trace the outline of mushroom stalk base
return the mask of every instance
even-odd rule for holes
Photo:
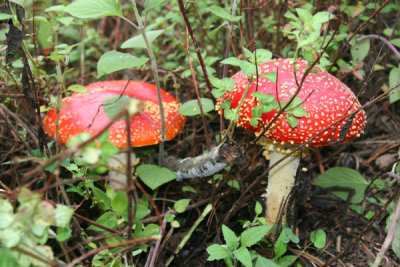
[[[300,157],[296,156],[290,156],[287,158],[272,169],[269,173],[268,184],[266,192],[266,213],[265,217],[268,225],[272,225],[276,224],[279,219],[281,212],[286,211],[286,205],[287,199],[294,185],[296,173],[300,162]],[[279,152],[274,151],[270,153],[270,167],[286,155]],[[282,222],[286,222],[286,217],[284,213],[282,216]]]

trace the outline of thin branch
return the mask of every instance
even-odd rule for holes
[[[360,38],[356,40],[356,43],[358,43],[364,40],[369,39],[377,39],[383,41],[395,54],[398,58],[400,58],[400,54],[398,50],[389,42],[390,41],[381,36],[375,34],[371,34]]]

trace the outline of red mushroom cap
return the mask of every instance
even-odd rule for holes
[[[140,113],[137,113],[132,116],[130,125],[131,129],[131,145],[134,147],[145,146],[160,143],[162,139],[160,131],[161,127],[161,121],[158,102],[157,89],[155,85],[143,82],[133,81],[120,80],[116,81],[107,81],[94,83],[87,86],[88,93],[75,93],[70,96],[63,99],[61,108],[59,114],[59,121],[58,138],[60,143],[66,144],[71,137],[85,132],[93,135],[97,133],[107,125],[111,120],[104,111],[103,105],[103,101],[115,96],[124,95],[141,101],[143,107]],[[186,117],[182,115],[178,114],[179,104],[173,96],[162,89],[161,94],[163,103],[165,118],[165,124],[168,128],[165,134],[169,141],[177,135],[185,123]],[[118,120],[113,123],[109,130],[109,141],[118,147],[127,147],[127,136],[125,120]],[[43,123],[45,132],[53,139],[56,132],[56,124],[57,114],[54,108],[45,115]]]
[[[335,77],[315,66],[307,76],[304,83],[297,96],[303,101],[301,105],[309,115],[298,118],[298,125],[292,128],[284,117],[287,113],[282,113],[264,136],[278,142],[299,144],[303,144],[323,129],[359,108],[360,104],[352,91],[348,87]],[[273,95],[277,101],[289,101],[298,89],[294,75],[294,61],[290,59],[278,59],[259,65],[260,75],[277,72],[277,82],[275,83],[263,77],[259,76],[257,92]],[[361,109],[354,117],[344,139],[339,138],[341,130],[347,119],[341,121],[325,131],[311,142],[309,146],[319,146],[326,145],[339,140],[345,142],[359,136],[365,125],[365,112]],[[263,132],[260,124],[256,127],[251,126],[249,121],[252,116],[252,109],[255,105],[255,97],[251,94],[256,91],[256,81],[252,81],[239,114],[237,125],[258,133]],[[218,99],[217,109],[226,99],[231,99],[231,108],[237,107],[248,84],[248,78],[240,71],[231,78],[236,82],[233,91],[228,91]],[[300,82],[308,64],[305,60],[297,60],[296,69],[297,81]],[[275,117],[279,110],[274,110],[262,114],[261,119],[264,127]]]

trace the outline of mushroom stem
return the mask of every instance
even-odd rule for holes
[[[296,173],[300,162],[300,157],[295,155],[291,155],[274,167],[269,173],[268,184],[266,192],[266,213],[265,217],[268,225],[273,225],[277,223],[280,217],[281,212],[286,210],[287,199],[294,185]],[[270,155],[270,166],[271,166],[287,155],[276,151],[272,151],[269,155]],[[285,214],[282,214],[282,222],[286,222],[286,218]]]

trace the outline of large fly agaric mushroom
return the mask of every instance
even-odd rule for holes
[[[297,94],[296,105],[283,112],[275,121],[260,140],[269,156],[271,166],[291,152],[296,145],[323,146],[338,142],[345,142],[357,137],[362,133],[365,125],[365,112],[361,110],[346,119],[340,120],[344,117],[360,108],[360,104],[352,91],[338,79],[315,66],[312,71],[308,74],[301,88]],[[263,132],[263,128],[267,126],[290,99],[294,97],[308,65],[307,61],[299,60],[295,62],[290,59],[278,59],[259,65],[258,86],[255,80],[249,85],[248,78],[240,71],[231,78],[236,82],[233,91],[228,91],[218,100],[217,109],[229,99],[231,103],[230,109],[236,109],[247,87],[249,86],[248,92],[239,111],[239,117],[236,124],[256,133],[258,136]],[[294,184],[296,173],[302,153],[297,152],[291,155],[272,169],[269,174],[266,196],[266,216],[267,224],[274,225],[286,207],[286,202]],[[250,123],[254,106],[261,106],[259,94],[256,99],[254,91],[269,97],[270,104],[274,101],[275,106],[273,110],[268,109],[257,119],[258,124]],[[262,76],[276,72],[276,83]],[[333,125],[317,136],[316,135],[321,131],[330,125]],[[293,112],[296,108],[301,111],[300,114]],[[297,83],[293,74],[296,73]]]
[[[156,144],[162,142],[161,126],[161,117],[158,102],[157,89],[155,85],[148,83],[136,81],[118,80],[114,81],[106,81],[93,83],[87,86],[87,93],[81,93],[77,92],[62,100],[58,118],[58,139],[60,143],[66,144],[72,136],[80,134],[85,132],[94,135],[104,128],[112,119],[106,113],[104,109],[104,101],[113,98],[117,100],[121,95],[129,97],[136,100],[138,109],[136,113],[132,115],[130,122],[131,144],[132,147],[138,147]],[[167,140],[170,140],[178,134],[185,123],[186,117],[178,113],[180,105],[172,95],[165,91],[161,90],[165,119],[165,124],[167,127],[165,134]],[[109,129],[109,136],[108,140],[116,146],[122,148],[127,146],[127,133],[125,120],[116,120]],[[57,111],[54,109],[48,112],[44,118],[44,130],[51,138],[55,137],[57,129],[56,125],[57,119]],[[118,159],[113,159],[110,164],[117,165]]]

